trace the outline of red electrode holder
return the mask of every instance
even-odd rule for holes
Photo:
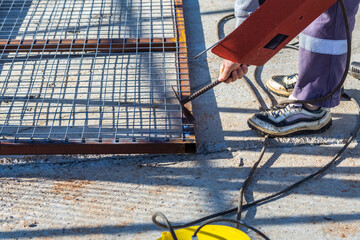
[[[213,53],[221,57],[232,61],[249,65],[253,65],[262,66],[312,22],[338,0],[267,0],[254,12],[237,28],[230,34],[217,44],[212,50]]]

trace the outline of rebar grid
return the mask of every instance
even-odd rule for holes
[[[0,0],[0,39],[72,39],[91,38],[95,39],[102,38],[170,38],[175,37],[173,1],[168,0],[75,0]]]
[[[0,50],[0,137],[8,142],[65,141],[100,142],[104,140],[113,142],[146,140],[153,141],[186,140],[181,108],[171,91],[171,86],[189,89],[188,83],[187,66],[178,62],[187,62],[187,57],[180,57],[182,40],[178,38],[179,24],[174,3],[170,0],[59,0],[55,1],[41,0],[0,0],[0,39],[5,40],[4,48]],[[68,51],[61,50],[62,44],[61,40],[48,51],[45,46],[37,47],[36,39],[74,39],[68,43]],[[20,41],[10,52],[4,50],[14,38]],[[96,39],[91,49],[86,48],[87,39]],[[107,42],[107,46],[102,49],[100,39],[113,39]],[[24,40],[30,40],[25,51],[20,51]],[[76,47],[77,52],[72,50],[79,38],[84,39]],[[173,41],[171,49],[165,44],[169,41]],[[146,46],[141,43],[146,42]]]

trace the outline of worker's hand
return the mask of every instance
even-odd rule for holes
[[[220,74],[218,80],[222,82],[229,83],[236,81],[237,79],[241,79],[248,71],[248,67],[246,65],[238,63],[234,63],[234,62],[228,60],[224,60],[220,67]]]

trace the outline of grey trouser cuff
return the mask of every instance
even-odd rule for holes
[[[236,27],[238,27],[250,14],[256,10],[259,6],[258,0],[236,0],[235,3],[235,16],[237,20],[236,23]]]

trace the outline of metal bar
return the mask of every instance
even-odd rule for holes
[[[132,18],[132,14],[123,15],[117,13],[129,12],[136,13],[140,7],[145,11],[141,18],[141,22],[143,26],[141,30],[141,38],[148,38],[153,37],[160,32],[165,31],[167,37],[172,37],[172,23],[169,9],[170,4],[163,8],[159,0],[152,2],[149,0],[140,1],[136,0],[131,1],[131,9],[125,9],[126,1],[86,0],[63,0],[51,1],[29,0],[9,0],[2,4],[0,10],[0,39],[5,37],[9,39],[21,36],[21,39],[59,39],[59,35],[65,35],[65,38],[103,38],[104,36],[108,38],[117,38],[121,36],[129,38],[133,35],[135,31],[134,27],[137,23],[137,18]],[[165,23],[161,21],[157,14],[162,7],[166,13],[165,18]],[[25,13],[36,12],[35,18],[25,18]],[[29,28],[23,28],[23,23],[34,23],[29,25]],[[15,21],[17,17],[23,18],[25,21]],[[129,28],[121,28],[126,21]],[[63,14],[69,10],[73,10],[70,15]],[[115,30],[112,33],[108,31],[109,26]],[[154,28],[154,35],[149,34],[152,27]],[[81,19],[80,24],[76,24],[76,18]],[[85,4],[80,12],[78,6],[84,4]],[[151,24],[149,20],[151,17],[153,20]],[[17,29],[15,31],[8,33],[13,29]],[[49,23],[54,23],[51,28]],[[44,16],[41,22],[38,20]],[[23,2],[25,7],[21,8]],[[166,26],[165,30],[162,26]],[[165,1],[170,2],[170,0]]]
[[[118,143],[102,141],[101,143],[83,143],[79,142],[59,143],[50,142],[36,143],[12,143],[5,141],[0,141],[0,155],[30,155],[45,154],[49,155],[64,154],[163,154],[186,153],[196,153],[196,145],[193,143],[185,143],[182,141],[159,142],[151,141],[140,141],[135,143],[133,142],[119,141]]]
[[[191,95],[190,82],[188,59],[187,46],[186,41],[185,24],[182,4],[183,4],[182,0],[174,0],[175,5],[176,17],[176,25],[178,41],[177,57],[178,61],[179,87],[181,99],[184,99]],[[195,135],[194,128],[193,124],[188,124],[185,119],[183,119],[184,129],[183,128],[184,134],[184,139],[191,139],[195,140]],[[190,101],[184,105],[189,111],[192,111],[192,105]]]
[[[164,5],[163,0],[161,0],[161,13],[160,15],[161,23],[164,24],[164,16],[163,9]],[[163,59],[162,57],[163,62],[162,63],[164,67],[165,65],[165,46],[166,45],[162,44],[163,50],[162,48],[162,53]],[[166,83],[168,82],[164,81],[163,88],[163,95],[166,96],[166,92],[167,88]],[[166,126],[165,127],[165,136],[167,139],[168,133],[167,131],[169,122],[167,121],[165,121]],[[164,103],[166,113],[166,117],[168,117],[167,106],[167,98],[165,97],[164,101],[165,105]],[[166,75],[166,70],[163,68],[161,73],[163,77],[164,79]],[[162,36],[163,38],[165,34],[163,30],[162,32]],[[162,28],[164,28],[164,25],[162,25]]]
[[[119,137],[118,136],[120,133],[119,123],[121,112],[120,107],[119,109],[118,107],[116,117],[117,115],[115,128],[114,135],[115,141],[117,142],[119,141]],[[118,101],[119,107],[121,104],[121,95],[123,94],[125,95],[126,94],[126,90],[125,93],[122,92],[122,89],[126,87],[127,81],[125,81],[124,84],[120,83],[118,95]],[[124,14],[125,16],[125,22],[123,26],[123,27],[125,30],[127,26],[128,12],[127,10]],[[120,78],[122,78],[125,70],[122,68],[120,71]],[[125,64],[124,63],[124,58],[122,58],[121,61],[121,65]],[[128,8],[128,5],[129,1],[127,1],[127,3],[126,7]],[[125,52],[124,48],[122,53],[124,54]],[[123,39],[123,43],[125,43],[125,39]],[[125,44],[123,44],[123,48],[124,46],[125,48]],[[125,85],[124,87],[121,85]],[[123,14],[122,11],[121,14]],[[150,132],[150,129],[149,130]]]
[[[4,39],[0,39],[0,51],[8,53],[15,52],[52,52],[56,51],[65,52],[80,52],[84,51],[113,52],[149,52],[151,48],[151,52],[162,52],[163,50],[172,52],[176,51],[176,39],[172,38],[152,38],[154,39],[142,38],[137,39],[131,38],[133,39],[61,39],[39,40],[18,40],[14,39],[10,40]]]
[[[151,81],[150,84],[150,88],[153,89],[150,93],[149,109],[151,109],[151,108],[154,103],[154,92],[155,88],[153,87],[154,85]],[[152,112],[150,112],[149,115],[149,129],[148,138],[151,139],[152,135],[153,134],[151,130],[152,126],[152,121],[155,121],[155,118],[152,118]],[[149,64],[149,68],[148,71],[151,77],[152,71],[151,64],[152,64],[151,43],[150,44],[149,58],[148,60]],[[153,28],[152,24],[153,22],[152,15],[150,15],[150,35],[154,34],[153,33]],[[151,0],[150,5],[150,11],[153,11],[152,6],[152,0]],[[155,124],[154,125],[155,127]]]

